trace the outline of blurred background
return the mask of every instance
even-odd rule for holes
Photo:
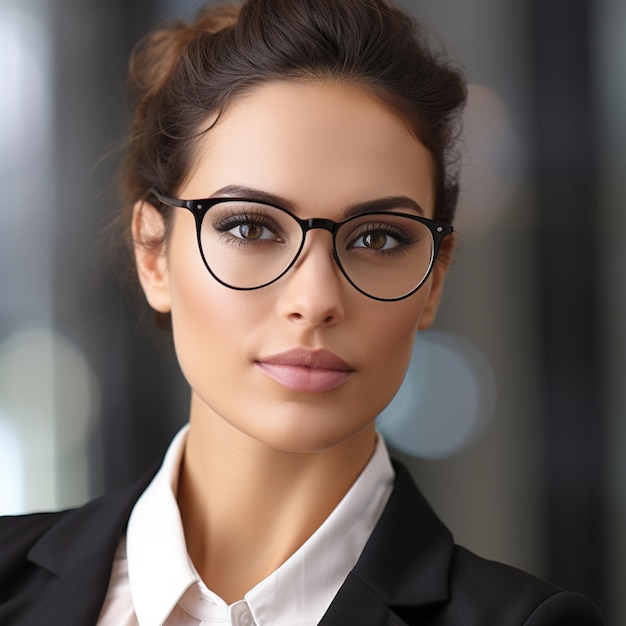
[[[485,556],[508,562],[590,596],[601,608],[610,624],[626,624],[626,293],[626,4],[621,0],[404,0],[404,4],[437,32],[452,56],[462,62],[472,85],[465,123],[463,194],[457,224],[461,241],[435,331],[418,338],[414,361],[395,405],[399,420],[381,418],[381,427],[459,542]],[[132,282],[113,258],[119,256],[106,231],[116,213],[115,173],[129,113],[124,85],[127,58],[133,44],[159,19],[192,15],[199,2],[188,0],[0,0],[0,338],[0,513],[15,513],[74,505],[129,483],[156,462],[187,415],[187,391],[178,371],[168,336],[154,329]]]

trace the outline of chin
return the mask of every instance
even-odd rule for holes
[[[248,435],[257,440],[276,450],[293,453],[311,454],[324,452],[347,443],[357,438],[367,439],[369,433],[374,437],[374,424],[375,416],[365,423],[349,425],[337,418],[323,419],[311,416],[293,419],[293,410],[289,418],[280,420],[273,419],[272,428],[263,428],[262,433],[257,429],[253,432],[248,432]]]

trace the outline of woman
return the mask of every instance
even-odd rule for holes
[[[373,421],[398,390],[408,363],[415,333],[430,326],[436,313],[453,244],[451,222],[458,193],[453,148],[466,87],[458,70],[428,50],[418,28],[404,14],[380,0],[250,0],[241,7],[206,8],[192,25],[179,24],[153,33],[136,52],[130,68],[137,99],[122,185],[141,287],[161,323],[171,324],[178,360],[192,392],[189,424],[174,440],[159,471],[125,493],[105,497],[75,511],[1,521],[0,624],[178,625],[220,623],[268,625],[345,624],[601,624],[592,603],[506,566],[485,561],[456,546],[400,465],[392,465]]]

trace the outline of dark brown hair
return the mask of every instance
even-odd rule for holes
[[[397,110],[408,121],[416,136],[431,153],[434,162],[436,191],[435,218],[448,222],[452,220],[456,204],[458,185],[454,145],[458,130],[458,119],[466,97],[465,81],[461,73],[446,59],[430,50],[425,33],[416,21],[383,0],[249,0],[242,5],[207,5],[190,25],[179,22],[153,32],[141,42],[131,57],[130,79],[136,98],[127,154],[122,170],[123,203],[127,211],[154,186],[164,193],[175,194],[191,168],[196,140],[205,130],[211,113],[219,113],[234,97],[260,83],[278,79],[351,81],[370,90]]]
[[[150,33],[136,48],[130,61],[130,82],[136,98],[127,154],[121,173],[124,220],[128,234],[133,205],[153,187],[174,196],[191,171],[197,139],[210,128],[209,117],[219,114],[230,101],[258,84],[274,80],[308,80],[345,81],[361,85],[394,108],[432,155],[435,181],[435,219],[452,222],[459,192],[455,148],[460,116],[466,97],[465,77],[444,55],[431,50],[425,30],[412,18],[384,0],[248,0],[241,5],[206,5],[191,24],[178,22]],[[169,223],[170,209],[161,205],[165,222]]]

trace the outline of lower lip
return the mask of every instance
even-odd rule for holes
[[[303,392],[318,393],[327,392],[335,389],[341,386],[351,378],[354,372],[352,371],[346,371],[325,369],[257,362],[261,370],[276,382],[291,390]]]

